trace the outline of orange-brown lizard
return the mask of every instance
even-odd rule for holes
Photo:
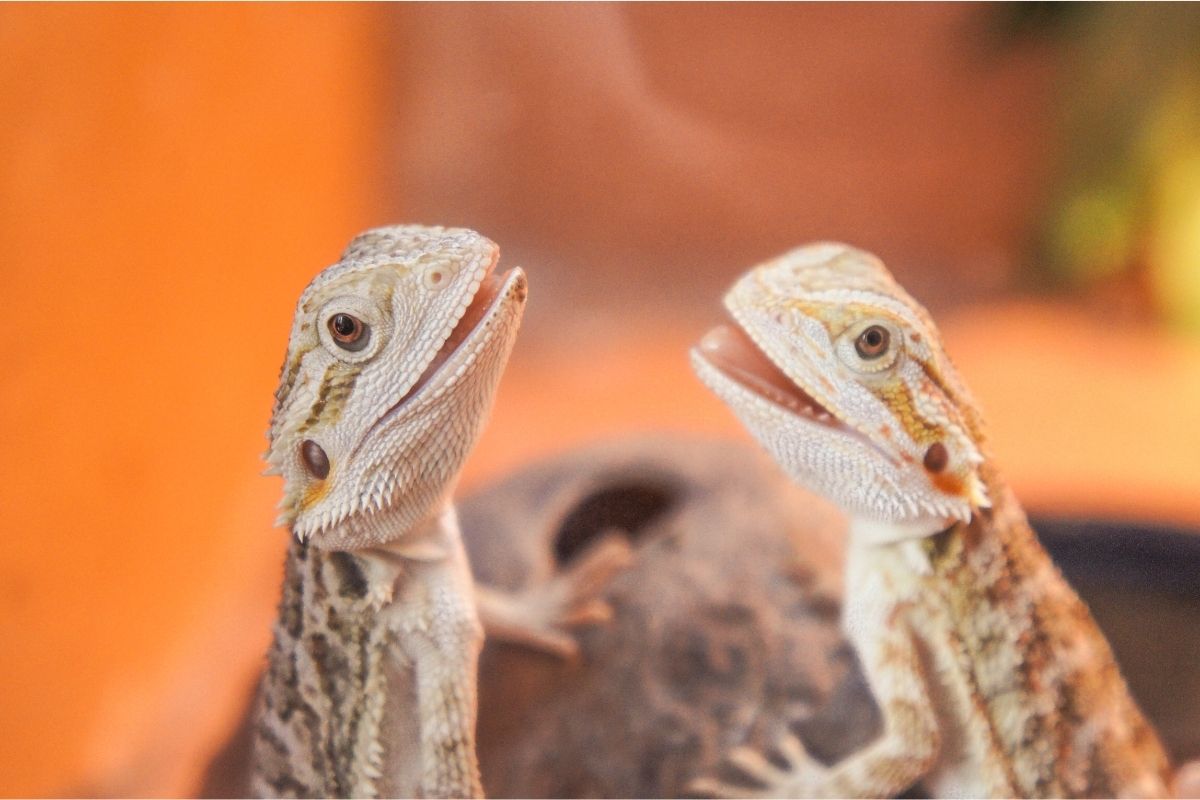
[[[981,416],[945,353],[935,324],[874,256],[844,245],[825,243],[801,247],[751,270],[732,287],[724,301],[735,323],[712,330],[691,353],[696,372],[795,480],[829,498],[850,516],[843,623],[883,717],[883,731],[871,745],[828,767],[810,758],[797,738],[787,734],[777,745],[785,767],[746,747],[731,751],[730,761],[765,788],[755,789],[703,778],[693,788],[706,794],[752,796],[892,796],[918,781],[937,796],[1161,796],[1167,792],[1168,762],[1158,737],[1132,700],[1109,646],[1086,608],[1049,559],[987,451]]]

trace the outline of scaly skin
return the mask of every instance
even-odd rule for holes
[[[762,790],[701,778],[693,788],[707,794],[749,796],[894,796],[919,780],[936,796],[1164,796],[1169,764],[1158,738],[1131,698],[1108,645],[1085,607],[1052,564],[987,452],[980,414],[942,348],[937,330],[925,310],[900,287],[878,259],[843,244],[814,244],[794,250],[747,273],[724,298],[736,325],[715,329],[691,352],[694,369],[796,481],[828,497],[850,516],[843,625],[883,716],[883,732],[874,743],[828,768],[812,759],[793,735],[777,743],[785,768],[744,747],[731,752],[730,761],[763,785]]]
[[[475,746],[477,659],[482,640],[481,615],[510,637],[569,656],[575,644],[556,624],[602,618],[607,609],[593,595],[629,553],[609,542],[542,596],[512,598],[489,592],[476,597],[450,498],[455,480],[484,423],[516,335],[526,299],[526,279],[519,268],[494,277],[498,248],[474,231],[399,225],[369,231],[354,239],[340,261],[316,276],[299,300],[270,428],[268,462],[285,480],[281,520],[295,535],[287,556],[280,612],[259,697],[255,730],[253,790],[265,796],[482,796]]]

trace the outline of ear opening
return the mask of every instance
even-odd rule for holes
[[[676,505],[680,495],[678,488],[663,481],[637,480],[630,479],[601,486],[586,496],[569,510],[560,524],[554,539],[554,552],[556,563],[560,566],[567,564],[580,554],[592,541],[606,533],[617,530],[635,543],[647,532],[647,528]]]

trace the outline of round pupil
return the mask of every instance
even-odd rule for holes
[[[880,357],[888,348],[890,334],[886,328],[876,325],[868,328],[860,334],[856,342],[856,348],[860,357],[868,359]]]
[[[370,327],[354,316],[346,313],[338,313],[329,318],[327,325],[335,344],[343,350],[351,352],[359,352],[364,350],[370,342]]]
[[[355,333],[357,326],[355,320],[347,314],[337,314],[333,320],[333,328],[335,333],[339,336],[345,338],[349,338]]]

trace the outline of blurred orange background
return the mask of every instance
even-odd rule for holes
[[[1138,277],[1070,293],[1030,291],[1031,243],[1063,158],[1055,109],[1069,89],[1060,51],[1039,39],[998,47],[983,6],[727,6],[0,5],[0,300],[12,339],[0,380],[0,665],[0,794],[180,795],[194,791],[206,760],[226,734],[266,649],[285,534],[271,527],[278,480],[259,477],[266,422],[294,302],[303,286],[363,227],[400,221],[472,226],[501,244],[504,262],[527,267],[533,292],[525,324],[491,424],[464,474],[464,491],[536,457],[617,433],[661,428],[744,437],[732,417],[691,378],[683,352],[717,315],[720,290],[747,266],[813,238],[843,239],[878,252],[942,323],[952,353],[989,415],[996,450],[1020,494],[1034,511],[1200,524],[1200,341],[1159,323]]]

